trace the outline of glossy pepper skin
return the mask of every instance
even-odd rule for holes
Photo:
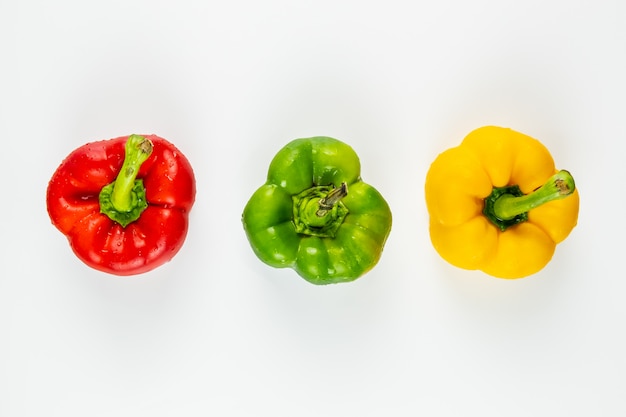
[[[47,207],[50,218],[55,227],[66,236],[74,253],[87,265],[97,270],[116,275],[133,275],[147,272],[170,260],[180,250],[187,234],[189,213],[194,203],[196,190],[194,173],[188,160],[173,144],[155,135],[132,135],[87,144],[71,152],[53,174],[47,189]],[[113,200],[126,207],[116,209]],[[110,217],[111,209],[117,217],[115,221]],[[119,191],[117,197],[111,197],[115,191]]]
[[[244,209],[242,219],[244,228],[252,248],[259,259],[271,266],[279,268],[290,267],[306,280],[314,284],[326,284],[353,281],[374,267],[379,260],[385,243],[391,229],[392,217],[389,206],[377,190],[360,179],[360,159],[350,146],[338,140],[328,137],[314,137],[294,140],[281,149],[271,161],[266,182],[251,197]],[[324,207],[324,202],[331,203]]]
[[[552,156],[540,142],[524,134],[506,128],[487,126],[472,131],[459,145],[440,154],[432,164],[427,174],[425,188],[426,205],[430,215],[430,234],[432,243],[437,252],[452,265],[469,270],[481,270],[490,275],[501,278],[521,278],[538,272],[550,261],[557,245],[568,236],[577,223],[579,208],[579,197],[572,178],[567,171],[556,171]],[[506,194],[498,203],[499,194]],[[494,207],[498,208],[494,216]]]

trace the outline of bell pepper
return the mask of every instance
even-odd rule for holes
[[[53,174],[47,189],[47,209],[53,225],[66,236],[74,253],[87,265],[97,270],[116,275],[132,275],[147,272],[172,259],[182,246],[187,234],[189,213],[195,200],[195,179],[191,165],[184,155],[171,143],[155,135],[132,135],[113,139],[89,143],[71,152]]]
[[[243,225],[252,249],[261,261],[275,268],[291,267],[302,277],[315,285],[354,281],[376,265],[380,258],[392,224],[391,212],[387,203],[376,189],[362,181],[360,174],[360,160],[352,147],[338,140],[328,137],[314,137],[294,140],[281,149],[270,163],[266,183],[254,192],[244,209],[242,216]]]
[[[465,137],[460,145],[444,151],[434,160],[426,176],[425,197],[430,219],[430,235],[432,244],[441,257],[456,267],[471,270],[479,270],[498,278],[522,278],[538,272],[551,260],[557,244],[563,241],[577,224],[579,208],[579,197],[572,175],[565,170],[557,171],[552,157],[546,147],[534,138],[507,128],[487,126],[475,130]]]

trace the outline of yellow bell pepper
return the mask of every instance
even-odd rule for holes
[[[557,171],[550,152],[538,140],[507,128],[488,126],[473,130],[457,147],[446,150],[437,157],[430,167],[426,177],[425,196],[430,219],[430,235],[433,246],[443,259],[460,268],[481,271],[498,278],[522,278],[538,272],[551,260],[557,244],[564,240],[576,225],[579,211],[579,196],[572,177],[567,171]]]

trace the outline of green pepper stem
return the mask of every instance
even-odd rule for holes
[[[336,188],[332,185],[314,186],[301,192],[297,195],[292,196],[293,208],[293,222],[296,232],[300,234],[312,236],[333,238],[341,225],[348,214],[348,210],[342,202],[341,199],[347,195],[347,184],[342,183],[340,187]]]
[[[565,170],[561,170],[548,179],[545,184],[531,193],[520,196],[515,196],[511,194],[503,194],[494,202],[493,211],[496,217],[503,220],[508,220],[548,202],[564,198],[572,194],[575,190],[575,183],[571,174]]]
[[[330,191],[327,196],[319,200],[319,207],[315,214],[319,217],[324,217],[338,202],[348,194],[347,184],[344,181],[339,188],[336,188]]]
[[[144,137],[139,135],[131,135],[128,139],[125,146],[125,159],[118,175],[114,183],[111,198],[111,203],[116,210],[122,212],[127,212],[133,209],[133,204],[132,191],[135,185],[135,180],[142,163],[146,161],[152,152],[153,148],[151,141]]]

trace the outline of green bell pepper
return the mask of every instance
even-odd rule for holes
[[[376,189],[362,181],[360,175],[360,161],[354,150],[347,144],[329,137],[314,137],[295,140],[289,143],[277,153],[271,162],[266,181],[252,196],[245,207],[242,216],[243,226],[253,250],[260,260],[273,267],[281,268],[290,267],[306,280],[314,284],[326,284],[353,281],[374,267],[380,258],[385,243],[391,229],[392,217],[388,204]]]

